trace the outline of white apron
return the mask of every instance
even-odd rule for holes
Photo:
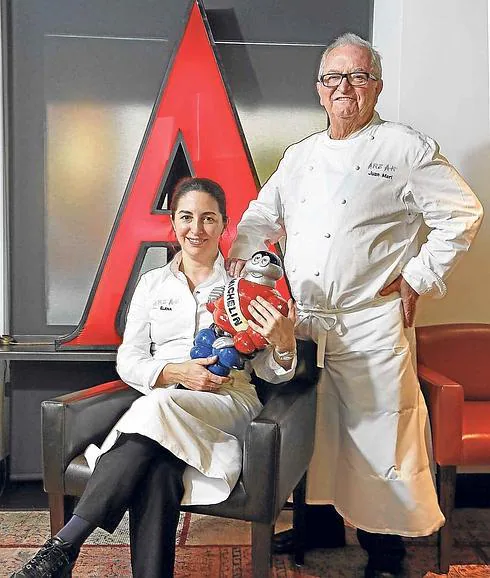
[[[96,445],[89,446],[84,454],[93,471],[98,457],[112,448],[120,433],[137,433],[154,440],[189,465],[184,472],[184,494],[181,504],[210,504],[222,502],[229,496],[241,473],[243,436],[250,421],[260,412],[261,406],[253,386],[239,378],[233,382],[243,382],[242,387],[224,389],[219,393],[199,392],[171,387],[164,389],[154,389],[148,395],[138,398],[116,424],[99,449]]]
[[[308,471],[307,486],[307,502],[311,504],[333,504],[342,516],[354,526],[372,532],[397,534],[404,536],[420,536],[432,534],[445,522],[438,506],[430,460],[430,432],[427,412],[414,369],[412,358],[414,331],[403,329],[400,299],[388,299],[370,308],[337,315],[337,324],[327,332],[325,346],[325,364],[318,387],[317,423],[314,454]],[[318,338],[313,322],[314,339]]]

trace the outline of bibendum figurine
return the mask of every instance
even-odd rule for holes
[[[213,315],[214,326],[199,331],[194,341],[194,346],[191,350],[191,358],[199,358],[217,355],[218,360],[215,364],[208,366],[208,370],[216,374],[224,376],[228,375],[231,369],[242,369],[245,361],[257,351],[267,347],[267,341],[249,326],[248,320],[253,319],[248,309],[250,302],[258,296],[263,297],[284,315],[288,315],[288,303],[275,288],[276,281],[282,277],[283,271],[280,259],[273,253],[266,251],[257,251],[245,264],[242,277],[232,279],[224,286],[212,292],[207,308]]]

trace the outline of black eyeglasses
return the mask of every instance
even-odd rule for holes
[[[342,82],[345,77],[349,84],[354,87],[361,87],[367,85],[369,79],[377,81],[379,79],[370,73],[359,71],[360,72],[342,73],[332,73],[322,74],[319,79],[322,85],[328,88],[338,87]]]

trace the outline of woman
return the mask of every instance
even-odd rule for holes
[[[13,577],[64,577],[74,565],[82,543],[97,526],[112,533],[129,508],[132,570],[135,578],[168,578],[173,576],[176,532],[180,504],[217,503],[228,497],[240,474],[242,437],[249,422],[259,413],[261,406],[249,377],[252,369],[262,378],[273,383],[292,378],[295,363],[294,310],[291,300],[287,317],[259,298],[251,304],[252,326],[271,343],[240,371],[232,371],[229,377],[216,376],[207,369],[217,358],[188,359],[194,335],[213,321],[205,303],[212,290],[225,284],[228,279],[218,244],[227,223],[225,194],[218,184],[208,179],[189,178],[179,182],[172,197],[171,208],[172,222],[181,250],[169,264],[144,274],[135,291],[129,311],[123,341],[117,356],[117,369],[122,379],[145,395],[137,399],[114,427],[100,449],[91,445],[86,453],[89,464],[97,464],[71,520]]]

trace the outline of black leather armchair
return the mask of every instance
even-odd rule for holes
[[[275,522],[288,497],[294,493],[293,525],[295,530],[296,543],[295,562],[303,564],[304,509],[306,472],[313,450],[316,409],[316,385],[318,374],[316,363],[316,345],[311,342],[298,342],[298,367],[295,377],[286,384],[273,385],[257,380],[257,388],[264,405],[260,414],[252,421],[247,430],[244,445],[242,473],[236,486],[227,500],[219,504],[182,507],[185,511],[252,521],[252,556],[253,578],[265,578],[270,575],[271,561],[271,541]],[[77,498],[82,494],[91,472],[82,453],[91,442],[100,445],[114,424],[140,394],[121,381],[114,381],[42,402],[42,438],[44,487],[49,497],[51,532],[56,533],[71,515]]]

